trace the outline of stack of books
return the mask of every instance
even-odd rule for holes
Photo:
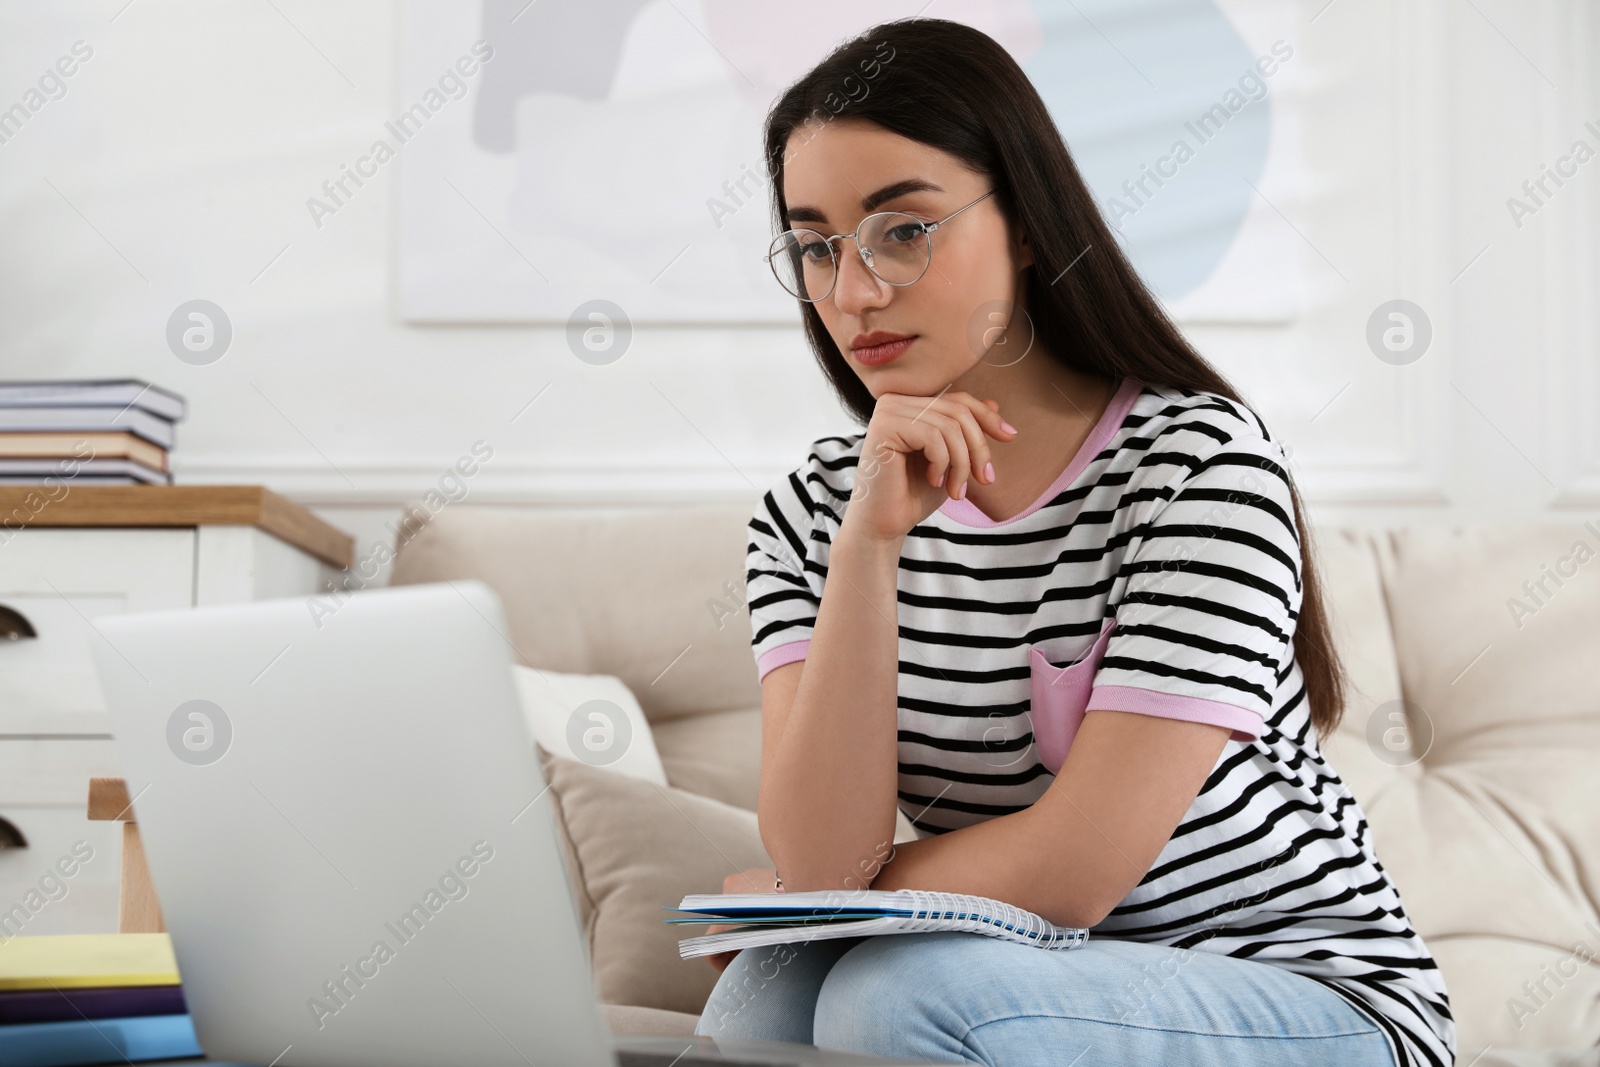
[[[184,1000],[171,941],[166,933],[17,936],[0,940],[0,1063],[8,1067],[68,1067],[189,1057],[202,1055]]]
[[[175,424],[186,415],[186,400],[180,395],[138,379],[111,380],[18,381],[0,382],[0,484],[41,483],[48,479],[83,484],[172,484],[168,456],[175,443]]]

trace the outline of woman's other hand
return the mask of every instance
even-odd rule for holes
[[[775,893],[776,870],[770,867],[747,869],[727,876],[724,880],[722,893]],[[719,972],[723,971],[738,953],[738,949],[710,955],[706,958]],[[735,924],[710,924],[705,931],[707,935],[737,928]]]

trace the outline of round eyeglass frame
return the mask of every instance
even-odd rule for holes
[[[813,303],[826,299],[836,286],[839,275],[839,252],[833,242],[848,237],[855,242],[858,256],[871,274],[886,285],[901,287],[913,284],[923,276],[931,265],[933,250],[930,240],[927,260],[917,277],[905,282],[893,282],[883,278],[872,266],[860,244],[858,234],[867,227],[869,220],[885,215],[904,215],[921,225],[923,235],[927,236],[954,217],[994,193],[996,189],[992,189],[935,222],[924,222],[902,211],[881,211],[865,216],[860,222],[856,231],[827,236],[805,227],[792,227],[775,236],[764,259],[784,290],[802,301]],[[827,291],[818,296],[809,298],[793,293],[784,282],[772,258],[782,250],[775,246],[787,235],[801,231],[817,234],[828,247],[833,267],[832,280]]]

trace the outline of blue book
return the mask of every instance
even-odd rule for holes
[[[0,1026],[0,1062],[7,1067],[73,1067],[198,1056],[202,1054],[188,1013],[54,1022],[28,1023]]]

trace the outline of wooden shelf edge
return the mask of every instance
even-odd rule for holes
[[[62,483],[68,492],[56,499],[46,491],[56,488],[42,485],[0,485],[0,519],[9,529],[39,527],[187,527],[206,525],[248,525],[257,527],[335,567],[346,570],[353,561],[354,539],[293,501],[263,486],[237,485],[145,486],[78,486]]]

